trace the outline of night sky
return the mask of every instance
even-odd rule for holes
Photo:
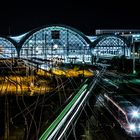
[[[112,2],[107,0],[103,2],[98,0],[91,0],[93,1],[86,0],[82,1],[82,0],[55,0],[33,0],[14,0],[8,1],[10,0],[4,0],[0,5],[0,35],[16,35],[21,34],[38,27],[41,26],[53,24],[65,24],[76,28],[84,33],[88,35],[94,34],[96,29],[132,29],[140,29],[140,8],[139,4],[134,1],[127,1],[125,4],[123,0],[121,2],[112,0]]]

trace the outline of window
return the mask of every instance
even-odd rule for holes
[[[60,32],[55,30],[53,31],[51,31],[52,40],[53,39],[59,39],[60,37]]]

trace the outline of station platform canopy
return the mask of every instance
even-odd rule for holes
[[[17,57],[17,51],[15,45],[9,40],[3,37],[0,37],[0,59],[11,58]]]
[[[60,25],[50,25],[52,26],[47,26],[39,28],[36,29],[30,32],[21,42],[20,57],[22,58],[26,58],[31,59],[36,57],[37,58],[48,59],[48,60],[56,58],[58,58],[62,60],[66,63],[73,62],[78,62],[80,63],[84,61],[85,62],[90,62],[91,53],[90,49],[91,45],[91,42],[88,37],[81,32],[75,29],[68,26]],[[71,59],[74,58],[76,59]]]

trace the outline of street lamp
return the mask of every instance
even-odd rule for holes
[[[83,60],[82,62],[83,66],[82,64],[83,68],[83,78],[84,76],[84,66],[85,62]]]
[[[133,49],[133,74],[136,74],[135,65],[135,44],[133,39],[133,35],[132,37],[132,41]]]

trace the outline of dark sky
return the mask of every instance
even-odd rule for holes
[[[86,34],[94,34],[95,29],[101,29],[105,28],[110,29],[116,28],[127,29],[140,29],[140,11],[139,4],[134,1],[128,1],[125,3],[123,1],[113,1],[115,0],[110,1],[104,0],[105,1],[93,0],[91,1],[87,0],[82,1],[82,0],[46,0],[10,0],[4,0],[2,4],[1,2],[0,9],[0,34],[2,34],[9,35],[7,34],[17,35],[25,32],[40,26],[52,24],[65,24],[73,27],[76,28]]]

